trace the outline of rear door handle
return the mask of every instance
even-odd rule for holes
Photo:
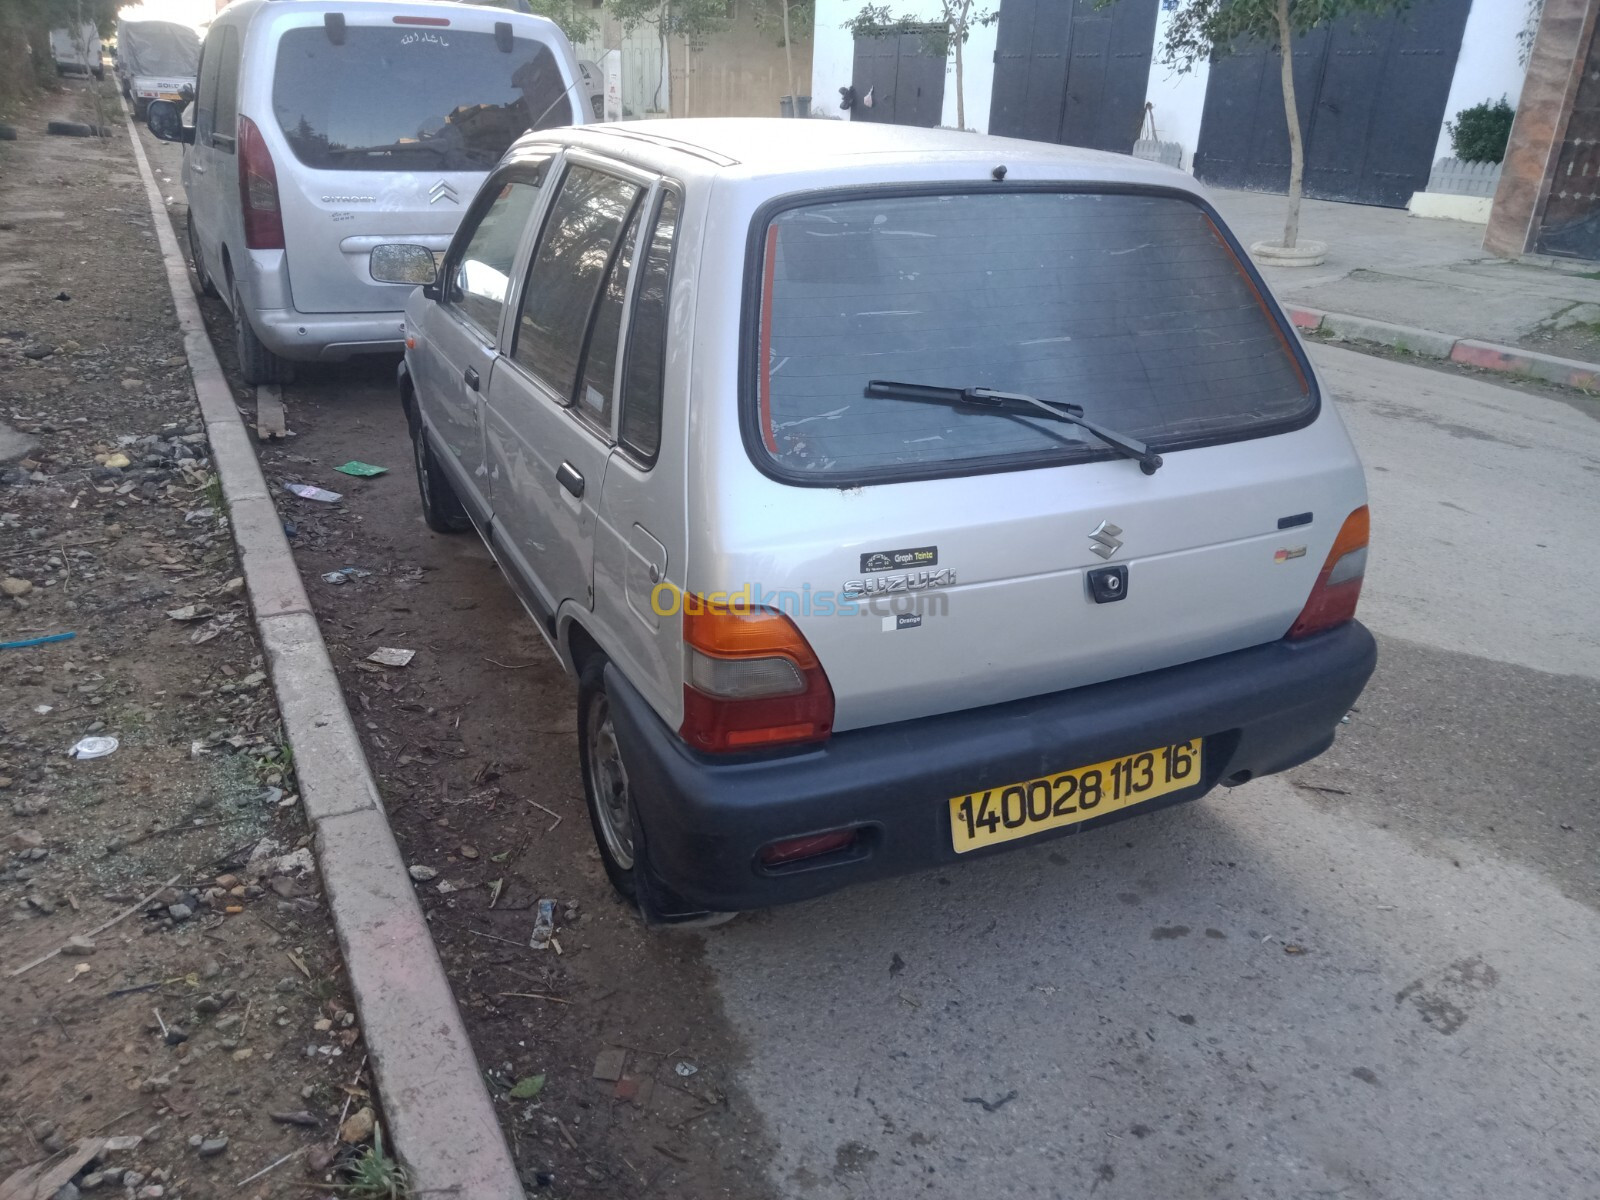
[[[585,482],[583,476],[568,462],[563,462],[556,472],[557,481],[572,495],[576,498],[580,498],[584,495]]]
[[[464,379],[468,387],[477,392],[480,386],[480,377],[475,368],[469,367],[464,370]]]

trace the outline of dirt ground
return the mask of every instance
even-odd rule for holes
[[[763,1173],[769,1146],[758,1121],[731,1082],[741,1054],[702,962],[700,934],[648,931],[611,890],[598,859],[582,795],[576,751],[575,692],[475,535],[443,536],[428,531],[421,518],[406,427],[394,387],[396,359],[302,368],[282,393],[291,437],[260,445],[260,457],[347,698],[407,862],[438,873],[417,888],[523,1178],[534,1195],[758,1200],[771,1192]],[[144,137],[145,144],[180,231],[185,217],[176,149]],[[531,950],[528,943],[540,898],[555,899],[560,953]],[[224,369],[234,372],[231,318],[218,300],[202,304]],[[415,650],[409,666],[390,671],[363,660],[379,646]],[[314,484],[344,497],[334,504],[299,499],[282,488],[293,481]],[[387,468],[381,476],[356,479],[332,469],[353,459]],[[519,1080],[546,1077],[534,1103],[510,1095]],[[354,568],[336,584],[321,576]]]
[[[324,1180],[343,1114],[367,1108],[363,1045],[305,836],[292,767],[248,611],[145,200],[113,93],[100,98],[116,132],[103,140],[45,136],[46,121],[96,119],[87,81],[48,96],[18,121],[18,139],[0,145],[0,643],[71,634],[70,640],[0,649],[0,1012],[0,1180],[39,1161],[59,1165],[82,1188],[185,1199],[332,1195],[307,1181],[308,1164]],[[83,1138],[118,1139],[82,1167],[72,1168],[70,1150]],[[74,759],[68,751],[87,737],[118,739],[107,757]]]

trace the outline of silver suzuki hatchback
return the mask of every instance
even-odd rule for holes
[[[945,131],[827,122],[718,120],[597,126],[522,137],[486,182],[448,250],[438,281],[411,296],[400,381],[427,523],[437,531],[477,528],[579,687],[579,750],[591,819],[609,877],[652,921],[684,920],[811,897],[841,886],[1087,830],[1300,764],[1323,751],[1375,666],[1374,639],[1353,619],[1366,559],[1368,513],[1361,465],[1296,336],[1238,243],[1187,175],[1126,157]]]

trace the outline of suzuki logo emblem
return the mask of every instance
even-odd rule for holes
[[[1119,539],[1123,529],[1103,519],[1089,535],[1091,541],[1090,550],[1103,559],[1111,559],[1124,543]]]
[[[429,191],[429,204],[434,204],[442,200],[447,200],[453,204],[459,204],[458,191],[447,181],[441,178]]]

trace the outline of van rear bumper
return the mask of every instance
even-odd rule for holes
[[[276,355],[296,361],[343,361],[357,355],[376,353],[402,353],[404,349],[402,327],[405,313],[307,314],[291,309],[254,309],[250,314],[252,328],[261,342]]]
[[[691,751],[611,665],[605,679],[649,868],[640,888],[647,915],[661,919],[762,907],[814,897],[842,887],[1087,830],[1204,795],[1220,781],[1234,783],[1288,769],[1321,754],[1376,667],[1376,641],[1362,624],[1354,622],[1298,642],[1280,641],[1142,675],[988,707],[840,733],[818,748],[763,756],[711,757]],[[1113,814],[961,856],[953,849],[947,798],[1196,738],[1206,738],[1202,778],[1196,786]],[[759,850],[771,842],[849,827],[864,829],[855,846],[832,855],[772,870],[759,863]]]

